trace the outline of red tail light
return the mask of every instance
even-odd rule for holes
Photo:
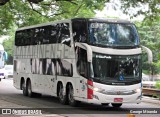
[[[87,81],[88,87],[87,91],[88,90],[87,98],[89,99],[93,99],[93,82],[89,80]]]

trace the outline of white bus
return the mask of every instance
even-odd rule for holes
[[[58,97],[61,103],[65,104],[69,103],[71,106],[75,106],[80,102],[84,102],[98,104],[102,104],[102,105],[111,103],[115,107],[120,107],[124,103],[140,103],[142,96],[142,88],[141,79],[142,75],[141,62],[141,49],[138,35],[134,24],[128,21],[113,19],[80,18],[47,23],[38,25],[20,28],[16,31],[14,51],[14,86],[18,89],[23,90],[23,95],[31,97],[37,95],[45,94]]]

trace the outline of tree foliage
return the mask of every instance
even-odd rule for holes
[[[4,34],[9,28],[11,26],[14,24],[18,25],[18,27],[22,27],[23,26],[36,24],[44,22],[52,21],[60,19],[65,19],[77,17],[93,17],[95,13],[94,12],[95,9],[102,10],[105,5],[104,2],[108,0],[13,0],[15,1],[8,0],[8,2],[1,6],[0,7],[0,28],[4,30],[0,30],[0,34]],[[0,4],[1,3],[6,0],[0,0]]]
[[[13,25],[14,23],[19,26],[23,26],[35,24],[60,19],[78,17],[93,17],[95,13],[94,10],[102,10],[106,3],[111,1],[116,4],[117,0],[0,0],[0,28],[4,30],[0,30],[0,34],[5,33],[9,27]],[[133,17],[142,14],[148,17],[152,20],[157,19],[160,13],[160,0],[119,0],[121,2],[122,10],[125,12],[123,13],[130,14],[132,18]]]
[[[8,31],[10,36],[9,37],[9,38],[3,41],[2,45],[4,46],[4,50],[7,52],[8,56],[8,60],[5,62],[8,64],[13,64],[13,53],[14,43],[15,31],[17,27],[16,28],[15,24],[13,28],[9,28],[11,29]]]
[[[151,66],[153,74],[160,73],[160,45],[160,20],[154,21],[154,22],[150,21],[147,19],[142,22],[138,22],[136,23],[138,30],[140,38],[141,44],[142,45],[143,45],[151,49],[153,53],[153,62],[150,66],[147,62],[147,57],[144,53],[143,56],[143,69],[148,70],[149,70]],[[153,22],[151,23],[149,22]]]

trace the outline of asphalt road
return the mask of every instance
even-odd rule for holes
[[[81,103],[79,106],[80,107],[72,107],[68,105],[63,105],[59,103],[58,99],[50,96],[44,95],[41,97],[36,98],[32,98],[26,97],[22,95],[22,91],[18,90],[13,87],[13,80],[11,79],[2,79],[2,81],[0,83],[0,107],[1,109],[8,108],[14,109],[15,108],[20,110],[33,109],[37,110],[41,110],[41,111],[43,115],[41,116],[55,116],[82,117],[127,117],[127,115],[132,113],[133,111],[136,116],[137,117],[159,117],[160,115],[160,114],[155,114],[153,113],[160,112],[160,108],[159,110],[160,104],[158,103],[150,103],[153,101],[147,102],[143,102],[139,104],[123,104],[121,108],[117,109],[118,108],[113,108],[110,104],[109,106],[105,106],[90,104]],[[140,112],[144,113],[145,110],[145,112],[147,111],[148,113],[151,112],[151,114],[139,114]],[[29,115],[20,115],[18,116],[25,117],[29,117]],[[14,115],[9,115],[12,116]]]

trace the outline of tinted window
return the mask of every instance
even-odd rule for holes
[[[70,46],[71,39],[70,38],[69,24],[70,23],[63,23],[59,24],[59,26],[58,31],[59,29],[58,33],[59,37],[58,39],[58,43],[62,43],[67,45]]]
[[[50,33],[50,43],[56,43],[59,37],[58,34],[59,32],[58,27],[59,29],[58,24],[54,24],[50,26],[49,35]]]
[[[62,43],[67,45],[70,46],[70,42],[71,42],[70,36],[69,23],[62,23],[58,24],[55,24],[46,26],[38,27],[30,29],[19,31],[16,32],[16,34],[15,45],[19,46],[32,45],[47,44],[56,43]]]
[[[56,74],[62,76],[68,76],[72,77],[73,75],[73,71],[72,64],[65,60],[57,59],[31,59],[31,72],[34,74],[50,75],[54,75]]]
[[[135,26],[133,24],[129,24],[113,23],[100,23],[95,22],[97,23],[90,23],[89,26],[90,40],[90,44],[94,44],[98,46],[105,46],[122,47],[130,47],[139,45],[139,40],[137,32]]]
[[[86,43],[87,41],[87,23],[86,22],[82,20],[83,21],[74,21],[72,25],[73,33],[73,38],[75,42],[81,42]]]
[[[72,64],[64,60],[58,59],[57,58],[56,65],[57,69],[56,67],[57,73],[57,75],[64,76],[68,76],[72,77],[73,75],[73,71]]]

